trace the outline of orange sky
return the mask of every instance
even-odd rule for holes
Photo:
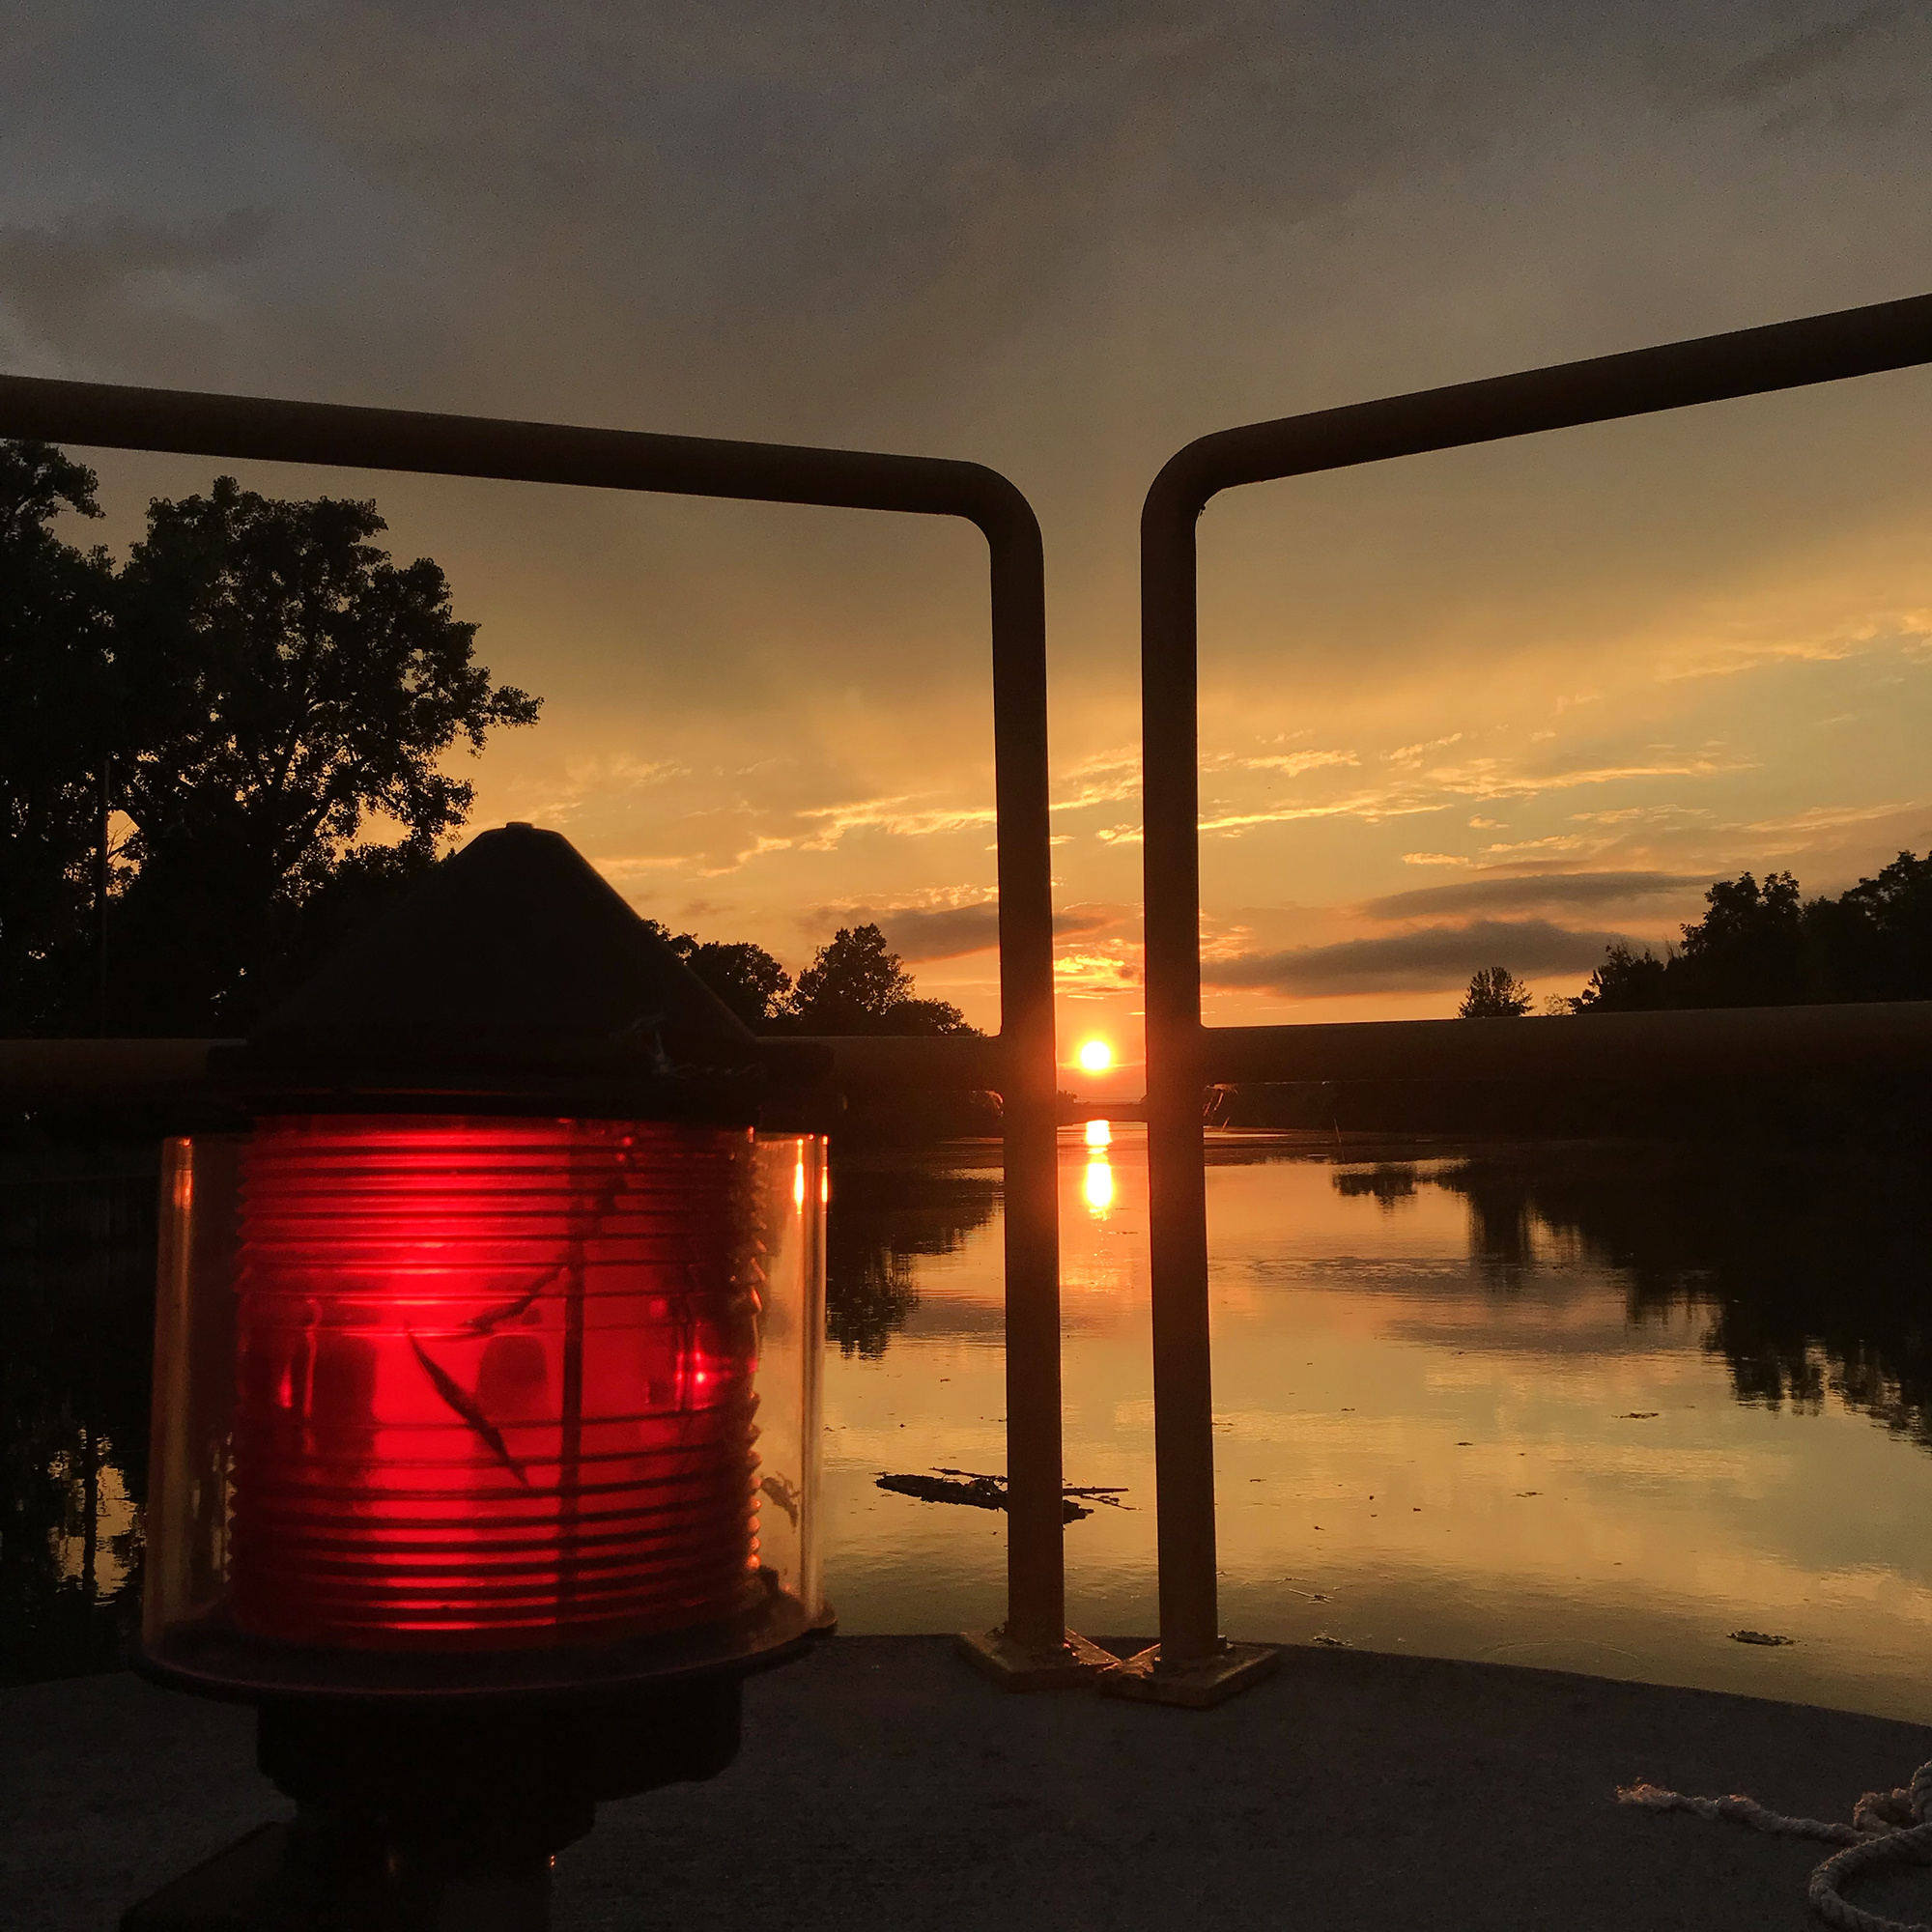
[[[0,28],[0,122],[18,160],[0,188],[0,366],[39,373],[944,453],[995,464],[1031,496],[1046,528],[1065,1053],[1096,1030],[1135,1053],[1139,878],[1134,541],[1140,495],[1174,446],[1225,424],[1917,292],[1932,255],[1932,42],[1920,14],[1785,3],[1559,10],[1265,5],[942,10],[889,22],[867,8],[368,7],[333,0],[266,12],[233,3],[168,11],[95,3],[14,13]],[[1202,524],[1204,886],[1210,1019],[1445,1014],[1473,965],[1506,963],[1543,992],[1576,990],[1608,935],[1669,937],[1715,875],[1788,865],[1808,890],[1836,889],[1932,836],[1922,748],[1932,722],[1932,375],[1917,374],[1237,493]],[[498,741],[477,765],[478,825],[524,817],[566,832],[643,911],[707,936],[757,938],[796,968],[838,924],[877,917],[931,992],[995,1023],[984,550],[971,530],[904,520],[255,469],[258,488],[376,495],[400,553],[440,560],[493,670],[547,699],[540,726]],[[110,537],[126,540],[148,495],[204,486],[210,465],[101,458]]]

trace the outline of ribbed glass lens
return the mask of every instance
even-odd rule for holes
[[[731,1612],[757,1564],[754,1406],[760,1277],[752,1137],[727,1129],[648,1122],[440,1120],[369,1116],[263,1121],[241,1154],[230,1566],[233,1617],[243,1632],[299,1643],[395,1649],[573,1644],[683,1629]]]

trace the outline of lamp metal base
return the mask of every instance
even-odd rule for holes
[[[128,1911],[121,1932],[548,1932],[552,1857],[591,1829],[597,1803],[719,1775],[737,1755],[742,1680],[734,1675],[667,1683],[649,1695],[611,1699],[603,1708],[526,1706],[510,1711],[393,1698],[357,1704],[315,1700],[265,1703],[258,1712],[257,1763],[298,1808],[293,1822],[258,1828]]]
[[[301,1818],[258,1827],[127,1911],[120,1932],[549,1932],[552,1861],[547,1855],[527,1855],[460,1870],[440,1869],[385,1857],[350,1856]]]

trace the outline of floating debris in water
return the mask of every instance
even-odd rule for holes
[[[1764,1633],[1752,1630],[1739,1630],[1727,1634],[1730,1640],[1751,1645],[1769,1647],[1781,1647],[1795,1644],[1799,1640],[1789,1635]]]
[[[1347,1640],[1325,1634],[1317,1634],[1311,1640],[1312,1644],[1322,1647],[1343,1648],[1350,1647]]]
[[[1656,1419],[1661,1411],[1631,1411],[1619,1415],[1612,1419],[1634,1420]]]
[[[925,1501],[959,1504],[1003,1512],[1009,1507],[1007,1477],[940,1467],[932,1474],[880,1474],[875,1481],[877,1488]],[[1077,1497],[1118,1508],[1129,1508],[1119,1500],[1124,1489],[1094,1486],[1066,1486],[1063,1492],[1063,1522],[1069,1523],[1094,1515],[1094,1509]]]

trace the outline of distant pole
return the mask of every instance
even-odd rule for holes
[[[108,1031],[108,906],[109,881],[109,823],[112,773],[112,754],[103,756],[99,778],[95,860],[95,905],[97,927],[97,1036],[104,1037]]]

